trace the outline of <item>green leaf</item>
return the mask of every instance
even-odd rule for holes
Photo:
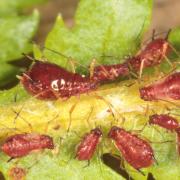
[[[22,53],[28,53],[32,50],[32,46],[29,42],[36,32],[39,20],[39,15],[37,11],[34,11],[32,15],[28,16],[21,16],[8,17],[0,18],[0,70],[0,86],[6,85],[8,81],[13,81],[11,80],[15,79],[15,75],[19,73],[20,69],[19,68],[9,64],[11,62],[18,59],[22,58]]]
[[[118,63],[124,61],[124,57],[130,54],[133,54],[137,49],[142,37],[150,22],[152,4],[152,0],[120,0],[110,0],[106,1],[102,0],[93,0],[89,1],[85,0],[81,0],[76,13],[75,20],[75,25],[73,28],[69,29],[66,27],[60,15],[58,16],[54,27],[50,33],[45,43],[46,47],[71,57],[81,64],[87,66],[91,63],[93,58],[97,59],[99,63],[104,64],[113,64]],[[45,57],[50,61],[58,64],[66,68],[67,63],[67,59],[48,50],[45,50]],[[101,56],[108,56],[119,57],[117,58],[107,58]],[[83,68],[78,66],[78,70]]]
[[[20,11],[25,8],[47,1],[48,0],[1,0],[0,3],[0,9],[1,9],[0,13],[0,17],[3,16],[11,16],[16,15],[18,11]]]

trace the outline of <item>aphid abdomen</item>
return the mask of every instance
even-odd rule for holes
[[[161,99],[166,100],[180,100],[180,72],[179,72],[172,74],[165,78],[165,79],[157,81],[157,82],[153,84],[140,89],[140,95],[142,99],[150,101],[155,100]]]
[[[154,161],[153,156],[153,151],[151,147],[147,142],[132,134],[128,132],[123,129],[116,127],[112,127],[109,133],[109,137],[113,139],[114,140],[117,147],[121,153],[124,159],[133,167],[138,170],[139,169],[143,168],[148,167],[153,164]]]
[[[90,160],[92,157],[95,151],[98,144],[99,144],[100,138],[102,135],[102,133],[100,129],[98,128],[96,128],[92,130],[91,131],[89,134],[86,134],[81,142],[78,146],[77,149],[76,156],[78,160]]]
[[[178,128],[179,126],[179,125],[178,121],[174,118],[166,114],[162,114],[158,115],[159,114],[155,114],[149,117],[149,124],[153,124],[158,125],[168,130],[171,130],[172,131]]]

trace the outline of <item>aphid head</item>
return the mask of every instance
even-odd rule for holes
[[[142,88],[139,90],[141,99],[146,100],[144,101],[149,101],[154,100],[154,91],[152,87],[150,86]]]
[[[155,114],[149,117],[149,124],[154,124],[155,120],[159,117],[157,116],[159,115]]]
[[[109,132],[108,135],[109,138],[113,138],[116,137],[117,133],[122,130],[120,129],[122,128],[116,127],[118,126],[113,126]]]
[[[157,39],[156,39],[152,41],[146,46],[145,50],[152,50],[150,51],[154,50],[158,50],[163,53],[166,54],[170,51],[170,49],[169,42],[165,39],[159,38]]]
[[[41,138],[41,142],[44,146],[45,148],[50,149],[54,149],[54,145],[52,137],[46,135],[42,135]]]
[[[102,136],[102,130],[101,132],[100,128],[96,128],[92,130],[91,129],[91,133],[92,133],[98,136]]]

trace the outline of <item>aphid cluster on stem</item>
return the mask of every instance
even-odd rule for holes
[[[128,59],[123,64],[105,65],[100,65],[93,68],[93,73],[89,76],[90,75],[85,76],[75,73],[70,72],[59,66],[51,63],[45,62],[41,62],[37,60],[35,62],[29,71],[25,72],[20,78],[23,85],[26,90],[31,94],[40,99],[45,99],[54,100],[60,98],[67,98],[94,90],[101,84],[109,81],[113,81],[122,76],[128,76],[130,73],[130,69],[132,69],[136,72],[143,69],[141,68],[151,67],[161,63],[165,56],[166,57],[170,50],[169,42],[165,39],[156,39],[146,45],[146,47],[135,56]]]

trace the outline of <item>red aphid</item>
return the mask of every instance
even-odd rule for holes
[[[86,134],[78,146],[77,149],[76,155],[77,159],[81,161],[82,160],[90,160],[92,157],[96,149],[96,148],[100,141],[100,139],[102,135],[102,133],[100,129],[98,128],[96,128],[92,130],[91,129],[90,133]]]
[[[156,39],[147,44],[146,46],[139,54],[134,57],[129,59],[128,62],[135,71],[140,70],[141,66],[142,62],[143,64],[143,68],[150,67],[152,67],[161,63],[164,58],[168,55],[170,51],[170,47],[168,41],[164,39]]]
[[[152,165],[154,161],[153,149],[151,147],[148,142],[140,138],[136,135],[130,133],[121,128],[115,126],[113,127],[112,127],[108,135],[108,137],[112,138],[114,140],[117,147],[121,153],[124,159],[133,167],[138,170],[142,168],[148,167]]]
[[[103,65],[95,67],[94,70],[93,76],[92,78],[94,81],[103,82],[116,80],[118,78],[122,76],[127,76],[129,73],[129,69],[126,63],[122,64],[110,65]]]
[[[163,79],[158,81],[153,84],[140,89],[140,94],[141,98],[148,101],[157,100],[180,100],[180,72],[176,72]]]
[[[158,115],[159,114],[155,114],[149,117],[149,124],[153,124],[158,125],[168,130],[171,130],[172,131],[178,128],[179,126],[179,125],[178,121],[174,118],[166,114],[162,114]]]
[[[57,99],[60,97],[62,98],[66,98],[70,97],[74,95],[78,95],[82,93],[84,93],[96,88],[98,85],[98,83],[94,81],[91,81],[89,77],[85,77],[80,75],[80,74],[70,72],[57,65],[51,63],[45,62],[36,61],[32,67],[28,72],[24,73],[21,79],[21,81],[25,89],[31,94],[40,99],[48,99],[52,100]]]
[[[1,147],[1,149],[4,153],[13,158],[16,158],[21,157],[27,155],[32,151],[34,150],[49,149],[53,149],[54,147],[53,140],[50,136],[46,135],[42,135],[30,133],[27,133],[23,134],[18,134],[11,136],[8,138],[7,139]]]

